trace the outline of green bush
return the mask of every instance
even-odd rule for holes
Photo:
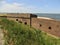
[[[6,32],[4,33],[4,38],[5,38],[5,45],[60,45],[60,40],[59,39],[56,39],[52,37],[47,35],[47,34],[39,30],[37,30],[33,28],[30,28],[29,26],[23,24],[17,23],[17,22],[11,20],[7,20],[7,19],[1,19],[1,21],[0,21],[0,25],[2,25],[3,28],[1,28],[8,32],[7,33]],[[5,33],[6,33],[6,34]]]

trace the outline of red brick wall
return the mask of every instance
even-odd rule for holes
[[[32,18],[31,23],[32,21],[32,27],[34,27],[35,28],[46,32],[60,37],[60,21],[51,20],[43,19],[36,18]],[[30,26],[30,19],[18,18],[12,18],[7,17],[7,19],[11,20],[15,20],[16,22],[16,19],[18,19],[17,23],[18,22],[20,21],[24,24],[26,21],[28,26],[29,24]],[[30,17],[30,15],[31,14],[23,14],[23,16],[19,14],[19,16],[15,15],[18,17],[21,16],[19,17]],[[8,16],[13,16],[11,14]],[[15,16],[14,14],[13,17]],[[28,15],[29,15],[29,16],[28,16]]]
[[[37,29],[39,29],[46,32],[60,37],[60,21],[50,20],[45,19],[41,19],[33,18],[32,21],[32,26],[36,28]]]

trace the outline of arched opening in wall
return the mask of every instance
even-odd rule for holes
[[[48,27],[48,29],[53,29],[50,27]]]
[[[27,25],[27,22],[24,22],[25,25]]]
[[[42,27],[42,24],[40,24],[40,27]]]
[[[18,19],[15,20],[18,21]]]

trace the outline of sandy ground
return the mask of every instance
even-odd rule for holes
[[[50,20],[54,20],[54,19],[46,17],[38,17],[36,18],[45,19]]]

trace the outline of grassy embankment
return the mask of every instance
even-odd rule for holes
[[[35,28],[30,28],[29,26],[22,24],[12,21],[5,19],[1,19],[0,24],[2,27],[0,28],[2,28],[4,33],[5,45],[60,45],[60,39],[57,39],[50,36],[43,32],[39,30],[33,29]]]

